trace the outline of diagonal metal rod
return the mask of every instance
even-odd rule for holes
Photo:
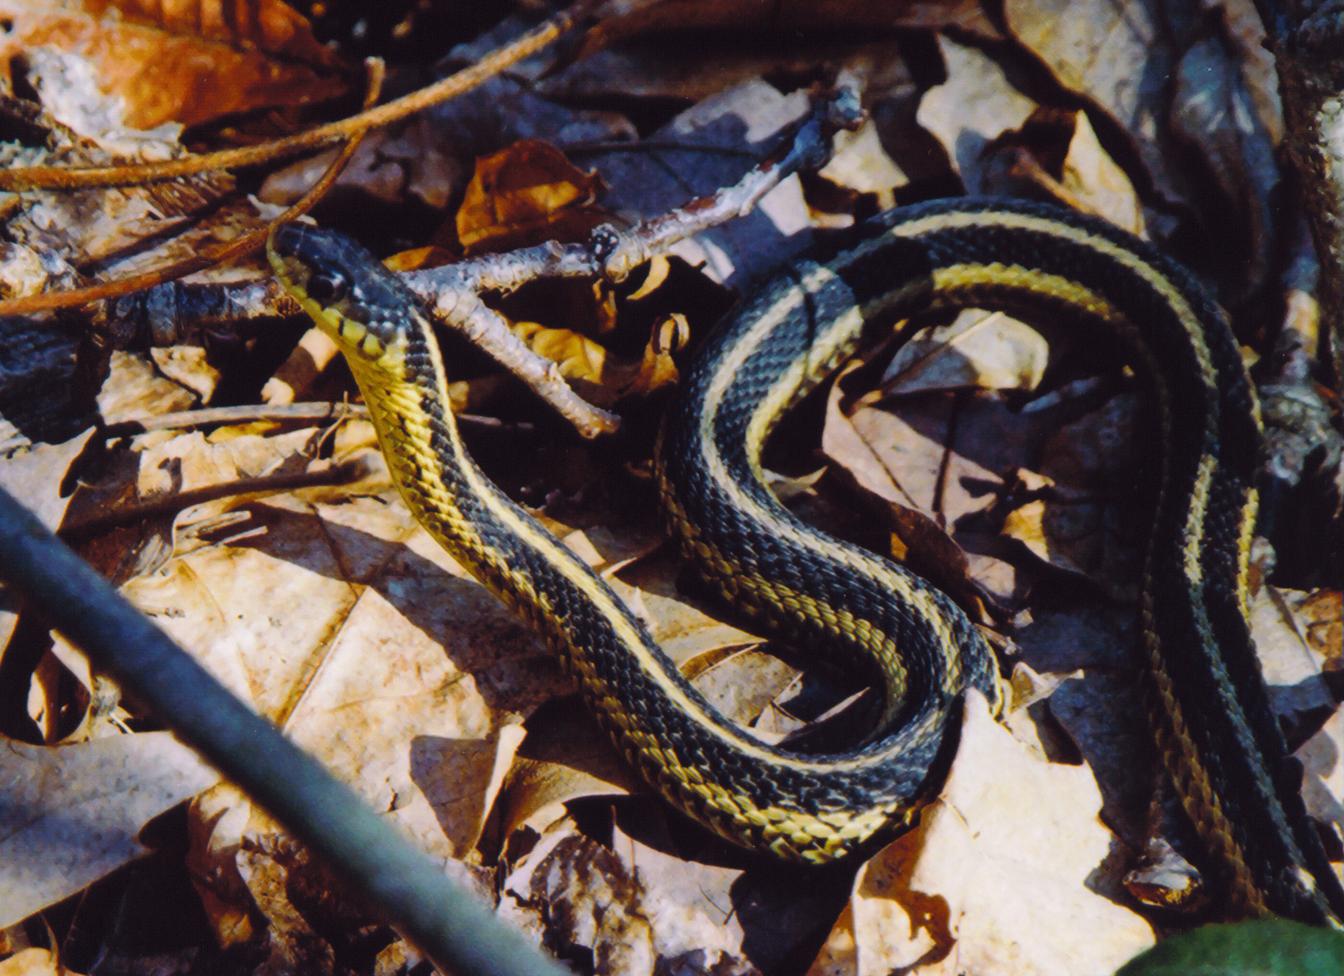
[[[0,488],[0,576],[34,608],[186,742],[320,856],[437,965],[463,976],[482,974],[505,976],[566,976],[569,971],[544,954],[443,873],[440,865],[409,843],[344,784],[231,693],[6,492]]]

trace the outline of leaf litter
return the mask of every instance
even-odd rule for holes
[[[1134,686],[1132,606],[1145,517],[1127,488],[1147,449],[1134,382],[1065,325],[968,312],[950,321],[901,326],[791,421],[770,451],[790,506],[932,574],[998,636],[1018,700],[1001,726],[972,697],[950,777],[917,826],[856,870],[817,874],[765,865],[703,834],[648,798],[588,718],[542,644],[440,551],[400,504],[365,421],[295,429],[264,423],[203,433],[154,432],[112,442],[90,466],[87,436],[6,460],[2,477],[58,521],[95,526],[79,545],[125,592],[232,690],[314,754],[508,918],[581,971],[621,973],[1108,973],[1181,921],[1135,905],[1121,882],[1147,837],[1151,758]],[[646,432],[688,335],[694,343],[723,305],[715,287],[745,288],[864,206],[885,205],[929,184],[1048,195],[1147,234],[1235,232],[1228,260],[1196,263],[1233,308],[1265,281],[1282,230],[1264,204],[1276,183],[1277,102],[1239,4],[1206,21],[1159,22],[1148,6],[1107,27],[1108,9],[1055,18],[1044,3],[1007,3],[1002,21],[1021,50],[994,43],[1000,27],[974,4],[927,4],[921,48],[873,41],[829,48],[828,65],[864,80],[874,118],[819,177],[784,181],[752,214],[677,246],[669,281],[704,279],[666,319],[667,285],[566,299],[524,291],[508,300],[515,327],[601,405],[617,405]],[[27,825],[0,830],[3,972],[46,971],[32,920],[77,918],[81,892],[122,900],[147,852],[141,828],[188,799],[177,856],[211,944],[149,956],[113,932],[103,950],[135,972],[213,956],[269,972],[410,972],[423,964],[243,796],[202,768],[57,637],[9,612],[3,661],[37,660],[21,677],[23,715],[5,716],[7,812],[25,811]],[[731,182],[806,108],[798,50],[783,42],[746,47],[707,75],[684,69],[707,55],[676,33],[672,59],[643,58],[638,33],[667,29],[641,20],[604,23],[615,46],[571,65],[534,63],[373,143],[347,175],[347,192],[414,215],[400,233],[375,225],[387,248],[497,246],[583,236],[596,222],[652,215]],[[506,426],[540,412],[467,356],[506,424],[469,437],[484,465],[614,584],[700,690],[763,737],[785,738],[853,693],[756,640],[686,580],[660,540],[640,448],[600,446],[588,454]],[[1341,843],[1340,591],[1275,585],[1259,586],[1253,623],[1276,703],[1306,769],[1305,800]],[[97,394],[105,421],[159,414],[260,388],[267,378],[216,349],[117,354]],[[319,82],[277,81],[285,106],[334,90],[330,49],[306,47],[288,71]],[[116,126],[198,122],[131,85],[118,89],[130,111]],[[267,44],[200,31],[201,43],[253,61],[277,57]],[[316,365],[302,396],[341,390],[341,367]],[[485,181],[478,154],[521,169],[522,179]],[[206,114],[237,112],[240,87],[200,106]],[[61,235],[66,255],[99,254],[99,242]],[[71,3],[81,31],[115,31]],[[178,24],[142,24],[170,50]],[[127,507],[143,516],[99,529],[98,518]],[[459,151],[438,127],[468,122]],[[247,105],[277,105],[262,86]],[[313,481],[268,489],[276,477]]]

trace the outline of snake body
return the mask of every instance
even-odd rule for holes
[[[965,198],[894,210],[869,221],[832,258],[797,262],[743,304],[702,348],[665,420],[655,458],[659,496],[678,545],[719,591],[769,632],[803,648],[820,648],[878,690],[876,733],[843,754],[803,755],[764,744],[722,716],[689,684],[609,586],[486,478],[463,447],[448,404],[444,366],[432,328],[408,290],[361,247],[333,232],[289,224],[272,235],[269,258],[283,286],[341,347],[361,388],[394,479],[413,514],[456,559],[547,638],[617,747],[653,788],[691,817],[738,844],[791,860],[819,863],[866,850],[909,824],[939,783],[955,745],[960,702],[970,688],[1001,704],[995,658],[982,636],[952,601],[908,570],[810,527],[787,512],[765,487],[759,453],[776,420],[853,349],[865,326],[945,307],[975,306],[1066,318],[1116,335],[1150,388],[1162,449],[1153,479],[1155,508],[1140,605],[1144,666],[1158,745],[1231,915],[1275,913],[1319,924],[1344,918],[1344,894],[1300,797],[1297,773],[1270,705],[1248,626],[1248,560],[1258,501],[1254,487],[1262,442],[1257,401],[1226,318],[1189,274],[1148,245],[1100,221],[1026,202]]]

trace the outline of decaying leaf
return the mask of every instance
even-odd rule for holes
[[[1149,923],[1104,894],[1106,873],[1114,870],[1112,836],[1095,818],[1101,801],[1091,774],[1086,768],[1050,764],[991,720],[982,699],[972,693],[968,701],[958,754],[942,794],[922,815],[919,828],[894,842],[860,870],[851,901],[812,974],[885,974],[896,968],[918,973],[1035,974],[1106,974],[1154,941]]]
[[[110,872],[147,853],[136,838],[146,822],[215,783],[219,775],[168,733],[156,732],[105,738],[95,742],[59,747],[38,747],[7,739],[0,750],[0,779],[6,784],[0,808],[0,927],[11,925],[79,891]]]
[[[548,240],[578,240],[609,217],[593,204],[603,183],[594,173],[586,173],[573,166],[558,149],[539,140],[525,140],[479,161],[456,217],[456,236],[467,253],[497,250]]]
[[[938,138],[968,192],[982,193],[990,190],[984,175],[982,154],[987,147],[998,135],[1022,125],[1035,109],[1035,103],[1012,86],[997,63],[979,50],[939,37],[939,44],[947,70],[947,81],[927,92],[921,102],[917,117],[919,125]]]
[[[7,63],[18,53],[46,46],[80,55],[95,64],[99,87],[123,99],[127,125],[147,129],[167,121],[190,124],[264,107],[318,100],[342,93],[346,85],[332,76],[333,58],[313,37],[307,21],[280,0],[261,0],[247,5],[244,18],[236,18],[230,4],[205,0],[165,4],[68,0],[39,4],[5,0],[0,11],[10,26],[0,47],[0,59]]]
[[[683,317],[670,317],[656,326],[638,361],[621,359],[595,340],[569,329],[549,328],[534,322],[514,322],[514,331],[535,352],[556,364],[562,375],[584,394],[586,400],[598,406],[609,406],[629,395],[646,395],[675,382],[679,374],[673,356],[688,342],[688,328]]]

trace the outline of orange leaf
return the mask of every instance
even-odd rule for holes
[[[312,35],[308,22],[278,0],[185,0],[105,2],[98,0],[65,0],[35,5],[24,0],[0,0],[0,15],[13,25],[0,40],[0,61],[5,64],[15,56],[39,46],[77,55],[91,62],[103,91],[125,99],[127,126],[146,129],[171,120],[188,126],[224,116],[275,105],[293,105],[325,99],[345,92],[347,83],[330,75],[334,60]]]
[[[497,153],[477,159],[475,172],[456,216],[456,232],[466,253],[506,249],[550,239],[579,239],[608,217],[605,212],[591,205],[603,185],[599,176],[575,168],[559,149],[539,140],[523,140]]]

